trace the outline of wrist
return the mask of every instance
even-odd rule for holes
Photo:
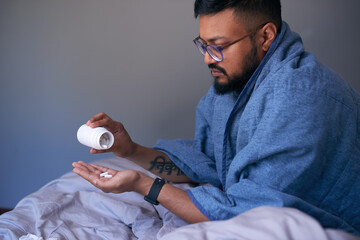
[[[122,158],[125,158],[130,160],[135,156],[137,151],[138,151],[139,145],[131,141],[132,142],[128,143],[128,146],[125,151],[123,151],[125,150],[120,148],[112,152],[116,155]]]
[[[153,183],[154,179],[148,176],[142,172],[138,171],[139,176],[134,188],[134,191],[138,193],[139,193],[144,196],[147,195],[150,190]]]
[[[156,178],[153,183],[151,187],[149,192],[148,193],[143,199],[150,203],[154,205],[158,205],[159,203],[159,201],[157,200],[161,190],[165,183],[166,183],[164,179],[158,178]]]

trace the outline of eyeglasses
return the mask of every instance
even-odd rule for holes
[[[241,38],[229,43],[225,44],[224,46],[208,45],[205,43],[203,43],[200,37],[201,36],[196,37],[193,41],[203,56],[207,52],[215,61],[220,62],[224,60],[223,51],[226,48],[236,43],[241,41],[255,33],[260,29],[267,24],[267,23],[259,25],[255,30],[254,30],[250,32]]]

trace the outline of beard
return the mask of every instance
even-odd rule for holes
[[[209,68],[217,69],[218,70],[222,72],[227,78],[227,83],[219,83],[217,80],[218,77],[215,77],[214,83],[214,87],[216,94],[222,95],[230,92],[234,92],[241,93],[247,83],[255,71],[258,65],[259,65],[259,61],[257,57],[257,48],[255,44],[253,43],[250,51],[245,57],[242,74],[235,75],[234,77],[229,77],[227,74],[225,69],[216,65],[217,64],[208,64]]]

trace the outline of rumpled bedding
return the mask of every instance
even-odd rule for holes
[[[149,240],[153,239],[168,240],[179,239],[183,240],[190,239],[228,240],[233,239],[290,239],[351,240],[360,239],[342,231],[331,229],[323,229],[315,219],[295,209],[288,208],[266,207],[255,208],[232,219],[224,221],[216,221],[189,225],[160,205],[154,206],[144,200],[142,195],[133,192],[118,194],[104,193],[74,173],[70,172],[52,181],[37,191],[27,196],[18,203],[15,209],[0,216],[0,240],[18,239],[29,234],[45,239],[51,238],[62,239],[144,239]],[[130,169],[142,170],[154,178],[154,175],[131,162],[117,157],[114,157],[93,162],[95,163],[119,170]],[[176,184],[176,186],[185,190],[193,187],[188,184]]]
[[[252,209],[229,220],[205,222],[201,223],[188,225],[180,228],[164,236],[161,240],[192,240],[196,239],[217,240],[346,240],[359,240],[360,238],[345,232],[339,230],[329,229],[325,229],[312,217],[296,209],[292,208],[265,206]]]
[[[118,194],[104,193],[74,173],[70,172],[52,181],[37,191],[27,196],[18,203],[15,209],[0,216],[0,240],[19,239],[22,235],[32,234],[44,238],[73,239],[144,239],[148,240],[156,239],[166,233],[186,224],[185,222],[160,206],[155,206],[145,201],[142,195],[132,192]],[[116,157],[93,162],[116,170],[133,169],[144,170],[135,164],[127,160]],[[181,188],[185,189],[190,186],[188,184],[176,185]]]

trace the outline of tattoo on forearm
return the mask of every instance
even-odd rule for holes
[[[166,161],[165,157],[161,156],[157,156],[154,160],[150,162],[151,166],[149,169],[149,171],[154,170],[158,170],[160,174],[164,172],[168,174],[166,175],[170,175],[174,172],[176,175],[180,176],[181,175],[185,175],[183,171],[180,170],[174,163],[170,161]]]

